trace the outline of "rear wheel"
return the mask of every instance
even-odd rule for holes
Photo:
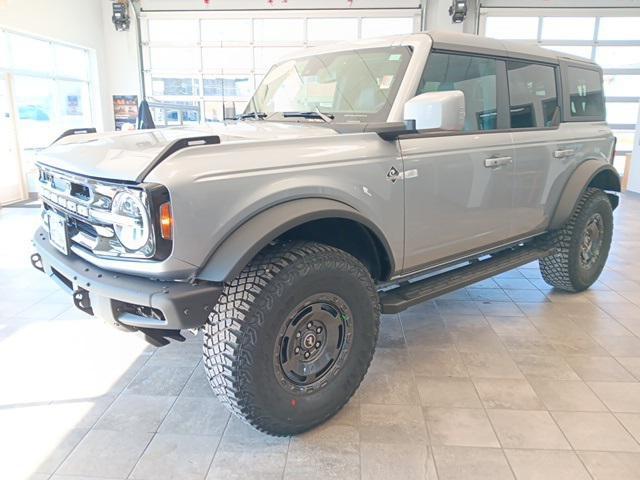
[[[551,244],[556,250],[555,254],[541,259],[539,263],[542,276],[547,283],[557,288],[572,292],[577,292],[587,289],[597,280],[605,265],[611,245],[613,226],[613,219],[611,203],[603,191],[590,187],[583,195],[569,221],[560,229],[551,234]]]
[[[218,398],[235,414],[260,430],[273,435],[290,435],[305,431],[323,422],[339,411],[354,393],[366,373],[374,352],[379,320],[379,303],[374,283],[364,265],[344,251],[318,243],[306,242],[293,242],[268,249],[261,254],[234,280],[225,286],[224,292],[205,326],[204,360],[209,381]]]

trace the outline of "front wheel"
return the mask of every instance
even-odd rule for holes
[[[605,265],[611,245],[613,226],[613,219],[611,203],[604,192],[595,188],[588,188],[580,199],[576,208],[568,222],[560,229],[552,233],[550,239],[551,246],[557,250],[555,254],[544,258],[539,261],[540,269],[543,279],[549,284],[564,291],[577,292],[587,289],[597,280]]]
[[[377,337],[380,313],[378,296],[372,279],[364,265],[346,252],[326,245],[310,242],[290,242],[268,249],[262,253],[234,280],[225,286],[224,292],[205,326],[204,351],[205,366],[210,383],[219,400],[232,412],[260,430],[273,435],[292,435],[310,429],[332,417],[351,398],[365,375],[372,358]]]

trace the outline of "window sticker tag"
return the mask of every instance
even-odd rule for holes
[[[390,61],[399,61],[402,57],[402,55],[400,54],[391,54],[388,59]]]

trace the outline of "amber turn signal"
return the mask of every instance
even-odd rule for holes
[[[173,220],[171,206],[172,205],[168,202],[161,205],[159,210],[160,214],[160,232],[163,239],[168,240],[172,240]]]

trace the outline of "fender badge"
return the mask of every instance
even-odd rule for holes
[[[392,166],[390,170],[387,172],[386,177],[389,180],[393,183],[395,183],[399,177],[400,173],[396,168]]]

